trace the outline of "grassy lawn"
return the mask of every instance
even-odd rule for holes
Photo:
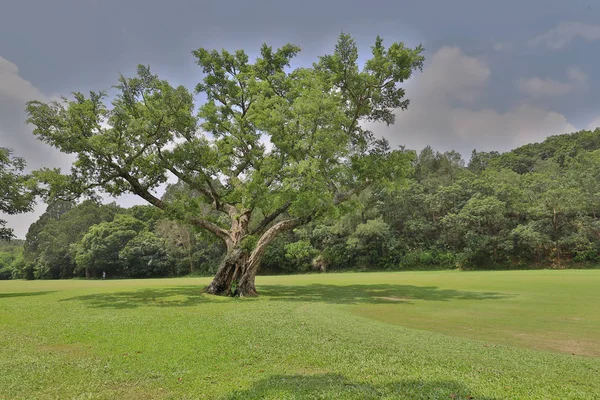
[[[600,270],[566,271],[359,273],[257,278],[261,297],[253,299],[220,298],[201,294],[200,289],[209,279],[183,279],[100,281],[0,281],[0,399],[381,399],[600,399]]]

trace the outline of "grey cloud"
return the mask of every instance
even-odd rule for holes
[[[37,169],[43,167],[59,167],[66,168],[70,166],[72,159],[62,154],[37,140],[32,133],[32,128],[26,124],[27,117],[25,112],[26,102],[32,100],[38,100],[47,102],[54,99],[44,94],[19,74],[19,69],[15,64],[4,58],[0,57],[0,146],[12,148],[18,156],[25,157],[28,162],[28,169]]]
[[[596,25],[587,23],[571,21],[561,22],[558,26],[547,32],[536,37],[529,42],[530,46],[544,45],[552,49],[560,49],[564,47],[576,38],[582,38],[589,41],[600,40],[600,25]]]
[[[443,150],[456,149],[467,159],[472,149],[489,151],[494,150],[506,151],[523,144],[542,140],[549,135],[574,131],[574,126],[568,122],[565,116],[559,113],[528,104],[517,105],[504,112],[478,106],[491,77],[491,69],[484,61],[466,54],[461,49],[444,47],[437,51],[421,75],[407,86],[407,95],[411,101],[407,111],[398,112],[395,124],[389,127],[377,124],[365,125],[376,134],[386,137],[392,145],[405,145],[409,148],[419,150],[427,145]]]
[[[517,82],[519,90],[523,93],[533,96],[558,96],[567,94],[579,90],[584,90],[586,87],[585,83],[587,82],[588,78],[587,74],[580,69],[575,67],[572,67],[567,70],[568,81],[563,82],[548,78],[533,77],[526,79],[522,79]]]
[[[495,44],[494,42],[493,48],[497,51],[509,51],[513,50],[513,44],[510,42],[496,42]]]
[[[577,67],[570,67],[567,71],[567,77],[572,81],[578,83],[587,83],[589,78],[587,74],[579,68]]]
[[[600,128],[600,115],[599,115],[590,122],[589,123],[586,128],[586,129],[590,130],[594,130],[598,128]]]
[[[2,98],[6,98],[23,103],[29,100],[46,100],[46,97],[36,88],[29,82],[21,77],[19,74],[19,68],[13,63],[0,56],[0,95]]]
[[[32,127],[26,125],[27,116],[25,110],[26,102],[30,100],[51,101],[51,97],[44,94],[19,74],[19,69],[15,64],[4,58],[0,57],[0,146],[14,149],[14,154],[26,158],[28,171],[45,167],[58,167],[64,169],[69,169],[73,158],[63,154],[37,140],[32,133]],[[45,204],[39,204],[33,213],[14,215],[0,215],[0,218],[8,220],[8,226],[13,228],[17,237],[23,238],[30,224],[36,220],[39,215],[45,208]]]
[[[527,79],[521,79],[518,83],[519,90],[524,93],[534,96],[554,96],[567,94],[573,90],[573,84],[561,82],[551,79],[544,79],[537,77]]]
[[[474,57],[465,57],[462,52],[458,47],[443,47],[435,52],[431,58],[424,74],[425,78],[421,79],[418,89],[413,91],[417,93],[417,95],[433,101],[448,101],[453,99],[457,99],[467,103],[472,102],[478,98],[485,82],[490,78],[491,71],[488,66],[478,59]]]

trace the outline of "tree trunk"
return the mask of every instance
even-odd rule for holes
[[[290,229],[298,225],[299,220],[288,220],[277,223],[267,230],[259,239],[254,249],[250,255],[240,247],[241,241],[244,238],[247,227],[247,220],[242,219],[239,224],[234,224],[234,228],[231,232],[232,241],[226,242],[228,250],[227,254],[218,269],[210,285],[206,288],[206,292],[212,294],[217,295],[247,297],[256,296],[255,278],[260,266],[260,263],[268,245],[279,233],[285,230]],[[235,283],[235,290],[231,290]]]
[[[190,270],[190,274],[193,274],[193,270],[192,249],[192,239],[190,231],[187,227],[184,227],[182,231],[182,238],[181,240],[182,246],[187,253],[189,266]]]
[[[553,230],[553,234],[555,242],[556,255],[556,259],[557,265],[561,266],[561,257],[559,241],[559,235],[558,231],[559,227],[558,220],[558,214],[555,208],[553,210],[553,218],[552,222]]]
[[[263,234],[260,238],[242,270],[241,277],[235,292],[235,295],[240,297],[251,296],[255,296],[258,294],[255,287],[255,278],[258,272],[262,258],[270,242],[280,233],[286,230],[291,229],[299,224],[300,220],[285,220],[274,225]]]
[[[220,265],[210,285],[206,288],[206,292],[211,294],[228,296],[237,294],[232,292],[231,288],[243,271],[245,271],[248,258],[247,252],[241,248],[241,243],[248,231],[248,226],[250,215],[248,211],[237,216],[232,215],[232,227],[225,242],[227,249],[227,253]]]
[[[240,271],[240,279],[233,295],[240,297],[252,297],[258,295],[255,285],[255,278],[258,271],[258,267],[254,269],[248,260]]]
[[[255,277],[258,270],[258,265],[254,265],[250,260],[247,253],[239,248],[228,253],[221,263],[217,272],[210,285],[206,288],[206,292],[211,294],[218,295],[240,297],[245,297],[256,296],[257,292],[255,286]]]
[[[231,294],[231,286],[243,257],[242,256],[243,251],[239,248],[237,248],[227,253],[227,254],[221,263],[210,285],[206,288],[206,292],[210,294],[227,296]]]

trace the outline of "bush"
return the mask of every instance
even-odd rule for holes
[[[426,250],[416,249],[408,250],[401,258],[399,265],[400,269],[447,269],[456,267],[456,263],[458,262],[457,256],[453,253],[448,251],[442,251],[435,249],[424,249]]]

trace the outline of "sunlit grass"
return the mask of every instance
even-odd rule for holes
[[[209,279],[0,282],[0,399],[251,399],[338,398],[361,399],[539,399],[600,399],[600,271],[432,272],[390,273],[359,273],[270,277],[258,277],[259,299],[233,299],[202,295],[201,288]]]

